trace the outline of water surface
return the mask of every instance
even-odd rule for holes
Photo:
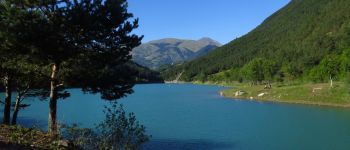
[[[210,149],[265,150],[293,150],[300,149],[317,150],[342,149],[346,150],[350,148],[350,110],[345,108],[336,108],[286,104],[264,103],[241,100],[234,100],[220,97],[218,93],[224,87],[184,84],[152,84],[148,85],[138,85],[134,88],[135,93],[120,101],[128,112],[134,112],[138,120],[147,127],[147,133],[152,135],[152,140],[144,146],[144,149],[157,149],[161,150],[166,149]],[[92,127],[97,123],[102,120],[104,116],[102,112],[103,106],[109,103],[99,100],[99,95],[83,95],[79,90],[73,89],[69,99],[60,101],[58,107],[59,118],[60,122],[68,124],[77,123],[84,127]],[[45,128],[47,127],[48,102],[35,101],[31,101],[32,106],[20,112],[19,123],[29,126],[34,126]]]

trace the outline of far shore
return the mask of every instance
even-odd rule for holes
[[[286,86],[277,87],[275,84],[272,89],[264,89],[264,85],[255,86],[251,87],[247,84],[237,83],[223,83],[201,82],[190,82],[194,84],[211,85],[230,87],[230,89],[225,90],[218,92],[221,96],[235,100],[245,100],[261,102],[284,103],[290,104],[307,105],[334,107],[350,108],[350,90],[346,87],[345,83],[339,82],[336,83],[334,88],[329,88],[328,83],[312,84],[284,85]],[[238,91],[242,91],[246,92],[245,94],[238,96],[234,94]],[[263,93],[267,95],[259,97],[257,95]],[[313,91],[314,89],[318,89],[318,91]]]
[[[338,104],[330,103],[314,102],[298,100],[293,101],[277,100],[262,100],[256,99],[240,98],[232,97],[224,95],[221,96],[228,98],[229,98],[233,100],[237,100],[254,101],[258,102],[275,103],[284,103],[288,104],[305,105],[321,106],[330,107],[335,107],[346,108],[350,108],[350,104]]]

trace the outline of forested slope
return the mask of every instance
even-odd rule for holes
[[[173,78],[180,72],[185,71],[181,79],[186,81],[199,80],[207,80],[209,76],[230,69],[241,68],[253,59],[261,58],[274,61],[276,65],[276,72],[281,72],[284,68],[288,68],[289,73],[299,77],[310,73],[313,68],[319,65],[322,60],[329,55],[341,55],[345,49],[350,47],[350,0],[292,0],[289,4],[269,17],[259,26],[248,34],[229,43],[221,47],[205,56],[185,64],[174,67],[164,71],[163,76],[168,80]]]

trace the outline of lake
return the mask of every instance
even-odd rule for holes
[[[298,149],[319,150],[325,150],[334,149],[345,150],[350,148],[350,109],[284,104],[269,103],[241,100],[236,100],[220,97],[219,91],[225,89],[224,87],[186,84],[148,84],[134,86],[135,93],[119,101],[128,112],[134,112],[140,123],[146,126],[147,133],[152,135],[151,141],[144,146],[144,149],[166,150],[177,149],[186,149],[190,150],[194,149],[243,150],[294,150]],[[59,122],[68,124],[77,123],[84,127],[92,127],[103,119],[103,106],[109,103],[100,100],[99,95],[83,95],[80,90],[72,89],[70,98],[66,100],[61,100],[58,105]],[[34,126],[42,128],[46,128],[47,124],[48,106],[48,102],[34,101],[27,100],[33,105],[28,108],[20,111],[19,123],[28,126]]]

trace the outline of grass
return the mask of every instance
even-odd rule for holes
[[[329,83],[317,83],[319,84],[307,83],[305,84],[297,83],[289,85],[285,84],[273,84],[272,89],[264,89],[264,85],[251,86],[247,83],[241,83],[235,82],[231,83],[223,82],[198,82],[198,81],[193,84],[201,84],[218,85],[230,87],[232,88],[227,90],[222,91],[223,96],[236,99],[241,99],[262,101],[271,102],[278,102],[300,104],[320,105],[325,106],[346,107],[350,107],[350,85],[343,82],[335,82],[333,88],[330,87]],[[235,96],[236,91],[244,91],[246,94],[239,96]],[[259,97],[258,95],[262,93],[266,95]]]
[[[271,89],[264,89],[264,85],[252,86],[247,85],[249,84],[233,84],[233,89],[223,91],[223,95],[227,97],[235,98],[240,99],[252,99],[260,101],[284,102],[289,103],[309,104],[318,105],[322,105],[342,107],[350,107],[350,96],[349,92],[350,92],[349,88],[346,84],[341,82],[336,82],[332,89],[329,84],[325,83],[319,84],[307,84],[285,85],[273,85]],[[240,96],[236,96],[235,93],[240,90],[246,92],[246,94]],[[264,93],[264,96],[257,96],[262,93]]]
[[[53,137],[48,134],[38,130],[37,129],[20,127],[21,126],[16,126],[0,125],[0,150],[1,148],[10,149],[22,149],[26,150],[37,149],[57,149],[61,150],[69,149],[61,145],[62,141],[58,138]]]

